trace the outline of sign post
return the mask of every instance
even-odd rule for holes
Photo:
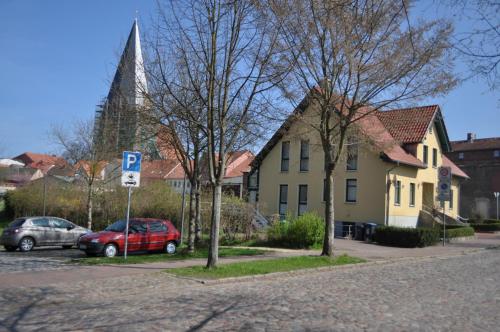
[[[498,221],[499,217],[499,200],[500,192],[494,192],[494,196],[496,199],[496,218]]]
[[[128,244],[129,224],[132,187],[139,187],[140,183],[140,178],[141,162],[142,156],[140,152],[123,151],[122,168],[122,172],[121,183],[123,187],[128,187],[128,200],[126,217],[125,238],[124,259],[127,259]]]
[[[438,199],[441,203],[443,211],[443,246],[445,246],[446,234],[446,224],[445,203],[446,201],[450,201],[451,197],[450,189],[451,185],[451,167],[447,167],[441,166],[438,170]]]

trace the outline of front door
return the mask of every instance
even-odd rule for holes
[[[423,183],[422,198],[422,203],[424,206],[423,208],[431,209],[434,208],[434,194],[435,196],[434,189],[434,184],[430,183]]]

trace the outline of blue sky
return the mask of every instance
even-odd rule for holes
[[[137,10],[142,33],[149,28],[151,17],[155,11],[156,2],[152,0],[98,0],[76,1],[54,0],[41,1],[31,0],[0,0],[0,156],[12,157],[25,151],[53,153],[57,151],[47,136],[52,124],[70,124],[77,119],[93,118],[95,106],[107,93],[119,55],[130,30]],[[445,97],[439,99],[425,100],[426,104],[440,104],[443,110],[450,140],[463,139],[470,130],[480,137],[500,136],[500,109],[498,92],[488,91],[487,87],[481,80],[472,80],[463,84]],[[428,6],[422,6],[423,12],[446,15],[445,10],[441,8],[439,12]],[[461,22],[459,28],[464,28],[466,23]],[[465,69],[459,65],[458,70]]]

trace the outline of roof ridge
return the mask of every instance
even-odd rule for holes
[[[439,107],[439,105],[437,104],[430,104],[432,105],[417,106],[401,108],[392,109],[384,110],[378,110],[379,113],[392,112],[400,111],[404,111],[416,109],[431,108]]]

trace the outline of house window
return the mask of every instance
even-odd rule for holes
[[[346,179],[346,202],[357,202],[357,179]]]
[[[308,171],[309,169],[309,141],[305,140],[301,140],[300,157],[300,171]]]
[[[416,206],[415,205],[415,183],[410,183],[410,201],[409,205],[412,207]]]
[[[283,217],[285,216],[287,211],[288,195],[288,185],[280,185],[279,200],[279,214],[282,218]]]
[[[428,147],[429,146],[425,145],[423,147],[423,162],[426,166],[428,163]]]
[[[453,209],[453,200],[454,194],[453,190],[450,190],[450,195],[449,208],[452,209]]]
[[[401,201],[401,181],[397,180],[395,184],[395,205],[400,205]]]
[[[464,158],[464,154],[465,153],[461,152],[458,154],[458,158],[461,160],[465,159]]]
[[[288,141],[284,141],[286,142],[282,142],[281,157],[281,171],[283,172],[287,172],[289,169],[289,160],[290,146],[290,142]]]
[[[358,145],[356,144],[349,144],[347,150],[347,158],[346,169],[350,171],[357,170],[358,156]]]
[[[299,216],[303,214],[307,209],[307,192],[308,186],[306,185],[299,185],[298,210],[298,214]]]
[[[435,148],[433,148],[433,158],[432,163],[434,168],[437,167],[437,149]]]
[[[494,153],[493,154],[495,158],[496,158],[500,157],[500,150],[494,150]]]

